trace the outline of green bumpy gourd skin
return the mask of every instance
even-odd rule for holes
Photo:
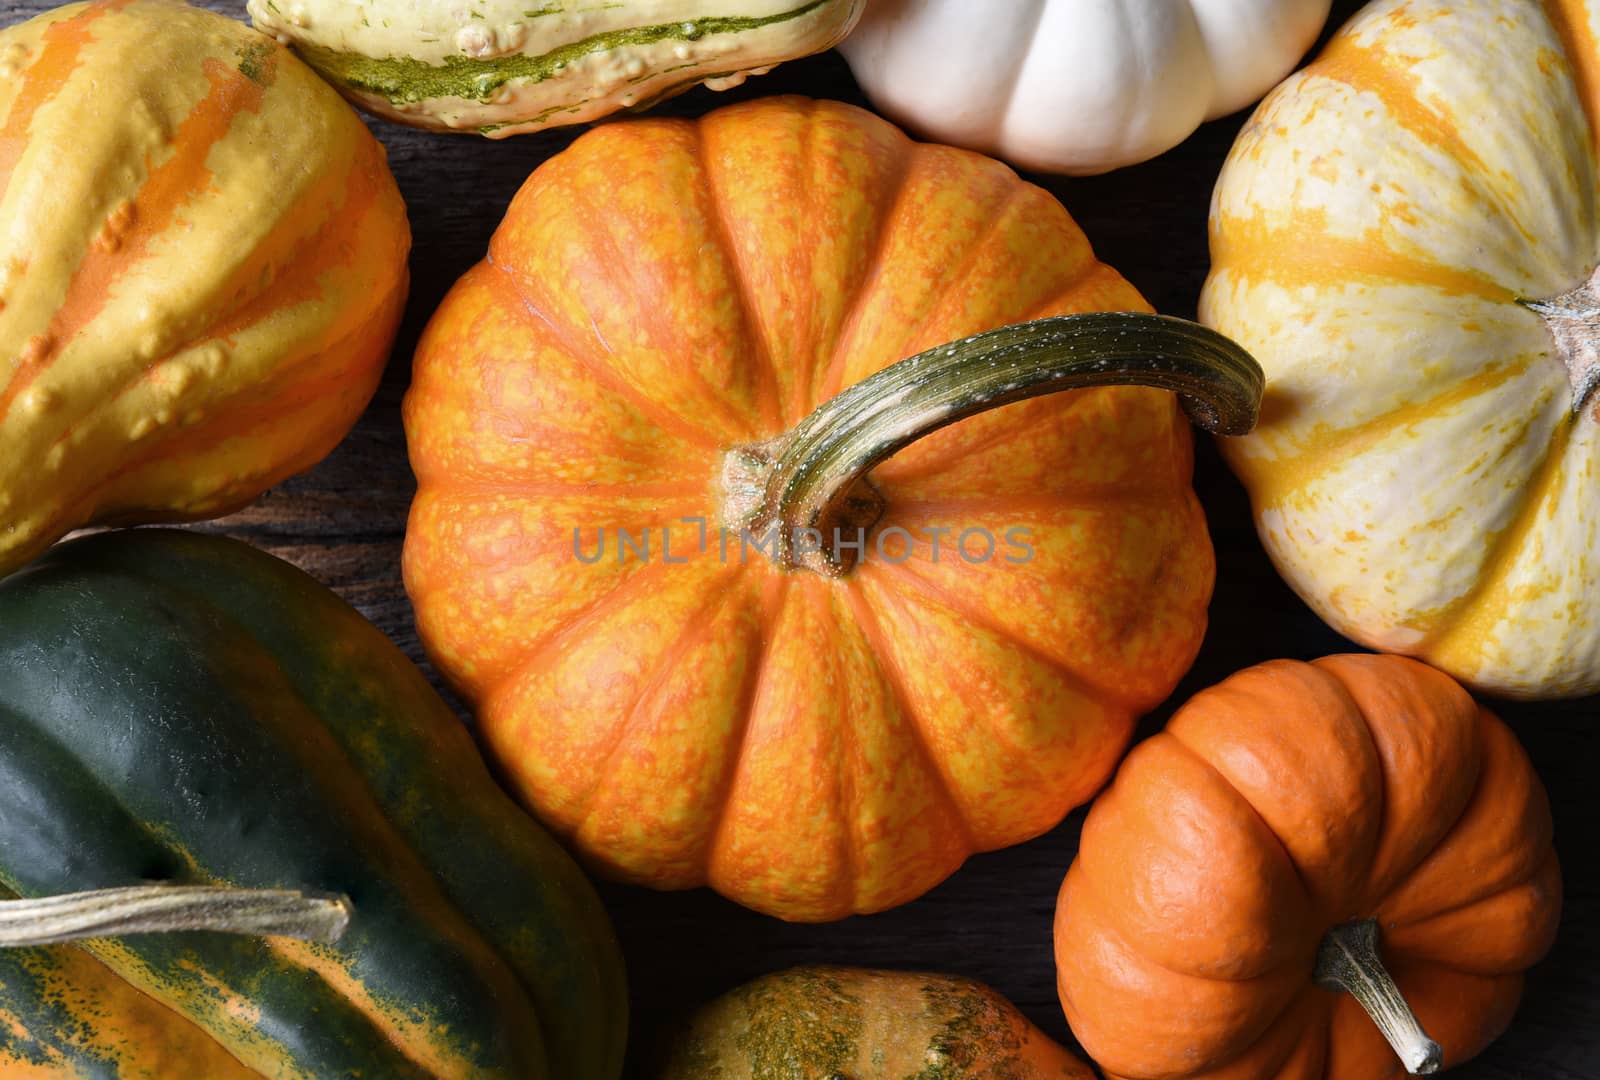
[[[558,75],[562,69],[592,54],[663,43],[697,41],[709,34],[738,34],[771,26],[812,13],[830,0],[811,0],[788,11],[763,18],[705,17],[690,23],[679,22],[612,30],[565,44],[538,55],[516,54],[487,61],[452,55],[435,64],[405,56],[377,58],[311,44],[297,46],[307,60],[335,84],[382,96],[394,104],[407,104],[437,98],[453,98],[487,103],[505,84],[521,81],[538,83]]]
[[[615,939],[595,893],[571,859],[495,786],[463,727],[406,656],[360,615],[300,570],[238,542],[191,533],[150,530],[104,534],[65,545],[0,584],[0,887],[26,897],[152,881],[309,889],[346,894],[355,912],[337,946],[212,934],[169,934],[90,942],[95,960],[183,1017],[258,1074],[288,1077],[496,1077],[610,1080],[619,1074],[626,1029],[625,985]],[[0,1063],[24,1076],[28,1061],[66,1054],[77,1067],[50,1075],[143,1075],[135,1048],[85,1045],[83,1028],[118,1027],[69,1007],[79,1030],[66,1030],[53,950],[18,950],[0,969]],[[111,1073],[96,1065],[120,1057],[135,1062]]]
[[[1032,1025],[1013,1005],[990,987],[958,976],[807,965],[766,975],[734,989],[692,1013],[677,1030],[669,1031],[659,1052],[658,1080],[1094,1080],[1090,1069]]]

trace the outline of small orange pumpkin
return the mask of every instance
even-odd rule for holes
[[[1202,512],[1190,487],[1191,438],[1175,397],[1127,380],[1181,389],[1249,414],[1260,380],[1248,356],[1197,326],[1146,314],[1075,316],[940,345],[1024,319],[1148,307],[1116,272],[1096,261],[1082,233],[1057,202],[998,163],[965,151],[913,143],[886,122],[851,106],[786,98],[730,107],[696,121],[647,119],[603,126],[539,168],[515,199],[488,252],[444,301],[420,343],[404,414],[418,490],[406,537],[403,572],[432,659],[478,709],[482,737],[519,795],[604,872],[664,889],[706,884],[759,911],[813,921],[886,908],[920,895],[973,854],[1043,833],[1108,777],[1140,712],[1165,697],[1193,659],[1203,632],[1214,567]],[[1100,388],[1023,402],[1020,398],[1087,384]]]
[[[1111,1077],[1145,1080],[1378,1080],[1455,1065],[1480,1052],[1505,1029],[1521,995],[1524,971],[1548,950],[1556,930],[1562,893],[1546,793],[1513,734],[1448,677],[1418,662],[1394,656],[1348,655],[1306,663],[1278,661],[1251,668],[1194,697],[1159,734],[1136,748],[1090,813],[1058,901],[1055,948],[1061,999],[1074,1034]]]

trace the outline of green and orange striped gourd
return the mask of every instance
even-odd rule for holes
[[[628,1029],[624,981],[615,939],[597,897],[572,860],[494,785],[466,730],[402,652],[354,610],[295,567],[233,540],[168,529],[104,533],[65,544],[0,583],[0,893],[35,898],[156,883],[318,893],[348,899],[348,925],[335,943],[190,932],[98,937],[85,943],[0,950],[0,1075],[8,1079],[225,1078],[441,1080],[616,1080]]]

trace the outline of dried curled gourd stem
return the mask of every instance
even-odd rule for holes
[[[1322,988],[1348,992],[1362,1005],[1410,1073],[1424,1075],[1436,1073],[1442,1065],[1442,1050],[1438,1043],[1428,1037],[1382,963],[1378,950],[1378,925],[1375,919],[1368,919],[1337,926],[1323,938],[1316,964],[1315,980]]]
[[[1098,312],[1053,317],[1009,326],[943,345],[903,360],[840,392],[780,439],[730,452],[724,466],[724,515],[730,522],[776,538],[775,560],[785,569],[803,567],[833,577],[853,568],[829,543],[816,552],[799,551],[792,538],[812,529],[825,537],[841,526],[870,527],[882,510],[882,500],[864,479],[873,467],[914,441],[965,418],[1018,401],[1067,390],[1118,385],[1143,385],[1176,392],[1193,421],[1210,432],[1239,435],[1254,427],[1264,387],[1263,372],[1250,354],[1232,340],[1188,320],[1139,312]]]
[[[212,931],[248,935],[290,937],[319,942],[336,942],[348,926],[352,909],[348,898],[285,890],[257,890],[220,887],[151,885],[109,889],[33,899],[0,900],[0,947],[39,946],[87,938],[184,931]]]

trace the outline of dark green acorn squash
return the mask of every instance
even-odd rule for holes
[[[353,908],[348,929],[336,945],[187,931],[0,952],[0,1075],[7,1077],[226,1076],[608,1080],[620,1073],[626,1028],[625,986],[615,938],[594,891],[568,855],[496,787],[464,728],[402,653],[358,613],[297,568],[235,541],[170,530],[107,533],[64,545],[0,584],[0,887],[25,898],[155,881],[344,893]]]

